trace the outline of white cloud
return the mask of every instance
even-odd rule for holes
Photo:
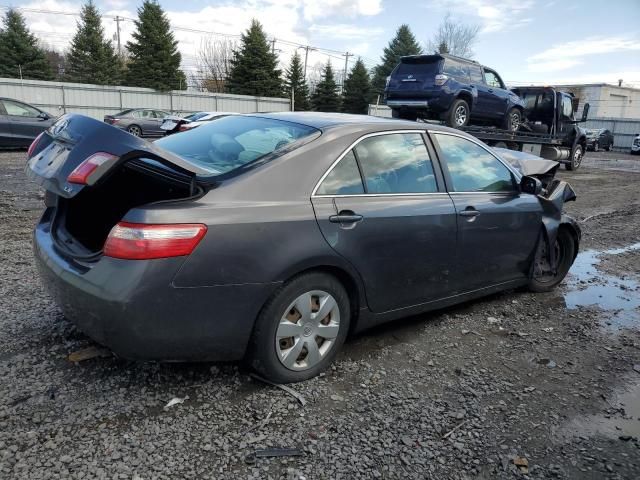
[[[305,20],[311,21],[320,18],[324,18],[337,16],[353,18],[359,16],[373,16],[379,14],[382,10],[382,0],[377,0],[302,0]]]
[[[358,27],[358,26],[351,24],[332,24],[320,25],[314,24],[309,27],[310,32],[321,37],[328,37],[342,39],[357,39],[370,38],[382,34],[385,29],[379,28]]]
[[[585,62],[579,58],[599,54],[628,51],[633,51],[640,50],[640,41],[630,36],[621,35],[612,37],[594,36],[580,40],[572,41],[559,44],[540,52],[530,56],[527,58],[528,70],[533,72],[565,70]]]
[[[477,17],[479,20],[480,31],[483,33],[488,33],[511,30],[530,22],[532,20],[526,16],[534,5],[534,0],[434,0],[427,5],[429,9],[437,9],[441,11],[448,11],[464,15]]]

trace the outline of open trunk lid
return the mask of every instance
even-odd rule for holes
[[[97,183],[106,173],[122,163],[134,158],[143,158],[157,161],[163,164],[175,167],[195,175],[211,175],[210,171],[198,166],[179,156],[103,122],[85,116],[74,114],[66,114],[61,117],[40,137],[35,140],[28,159],[26,170],[28,177],[49,191],[61,197],[71,199],[88,186],[69,182],[69,175],[86,160],[98,153],[106,153],[112,158],[100,166],[92,176],[91,184]]]

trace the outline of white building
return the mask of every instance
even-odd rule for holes
[[[589,118],[598,118],[633,119],[640,119],[640,89],[622,86],[611,85],[602,83],[603,84],[563,85],[555,85],[554,87],[567,92],[572,92],[579,99],[578,112],[579,117],[582,113],[582,108],[585,103],[590,103]]]

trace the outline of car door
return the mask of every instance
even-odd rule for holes
[[[471,64],[468,66],[470,81],[470,87],[475,88],[478,93],[475,104],[472,108],[471,115],[476,118],[484,118],[491,117],[491,99],[488,92],[489,88],[484,82],[483,74],[480,65]]]
[[[312,197],[318,223],[328,243],[358,270],[365,286],[369,307],[377,313],[420,304],[449,295],[449,282],[453,274],[452,265],[455,255],[456,233],[456,217],[453,202],[445,191],[441,174],[425,143],[422,132],[406,131],[370,134],[360,139],[354,147],[347,151],[319,183]]]
[[[51,120],[42,116],[42,112],[35,108],[27,104],[13,100],[3,99],[2,101],[12,133],[13,139],[13,146],[28,146],[38,135],[52,124]]]
[[[485,83],[483,95],[488,109],[488,115],[492,118],[501,118],[506,112],[508,101],[509,93],[504,84],[496,72],[487,68],[483,68],[484,72]]]
[[[462,291],[470,291],[524,278],[528,275],[531,260],[541,228],[542,208],[537,198],[532,195],[520,193],[516,174],[487,147],[474,139],[446,132],[429,132],[436,146],[449,192],[457,212],[458,231],[457,254],[457,267],[459,287]]]
[[[163,124],[164,119],[168,114],[165,112],[157,110],[152,110],[152,114],[154,121],[154,127],[153,134],[156,135],[160,135],[164,133],[164,132],[161,128],[162,122]]]

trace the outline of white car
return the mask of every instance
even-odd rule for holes
[[[197,112],[184,117],[176,116],[166,116],[160,128],[164,131],[165,135],[168,135],[196,128],[204,123],[230,115],[236,115],[236,113],[226,112]]]
[[[638,134],[634,139],[632,143],[631,150],[630,154],[634,154],[636,155],[640,154],[640,134]]]

